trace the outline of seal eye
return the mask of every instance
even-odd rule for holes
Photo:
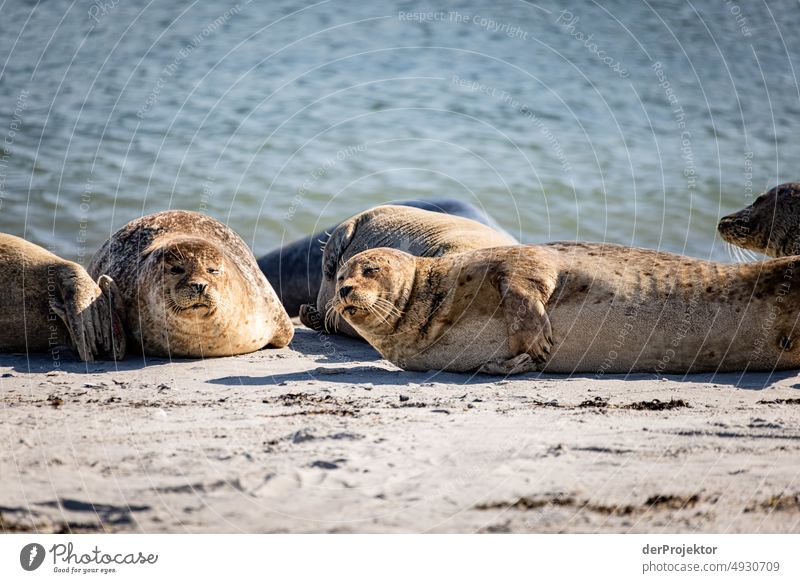
[[[380,271],[380,267],[371,266],[367,266],[369,267],[365,267],[362,271],[362,276],[367,276],[371,275]]]
[[[171,273],[176,275],[183,274],[185,273],[185,269],[179,266],[174,266],[170,269]]]
[[[218,275],[220,272],[220,270],[218,269],[212,268],[208,268],[207,271],[210,274],[214,275]]]

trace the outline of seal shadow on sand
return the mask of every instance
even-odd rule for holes
[[[662,378],[672,382],[702,383],[728,386],[732,388],[757,391],[769,389],[778,382],[799,377],[796,371],[780,371],[772,373],[709,373],[701,374],[660,376],[652,374],[606,375],[584,374],[550,374],[532,373],[510,376],[497,376],[481,374],[455,373],[437,371],[419,372],[376,366],[355,366],[351,367],[318,367],[310,370],[259,376],[237,375],[206,380],[210,384],[232,386],[264,386],[313,380],[352,385],[367,383],[375,385],[400,385],[410,383],[420,384],[434,382],[455,385],[489,384],[499,381],[540,381],[555,380],[568,381],[572,379],[651,381],[655,383]],[[788,387],[800,390],[800,381]]]
[[[236,386],[278,385],[283,382],[296,382],[314,380],[353,385],[368,383],[376,385],[390,385],[433,382],[457,385],[488,384],[504,380],[513,381],[563,380],[576,379],[649,381],[656,382],[663,377],[674,382],[717,384],[745,390],[764,390],[779,382],[795,378],[799,382],[787,386],[800,390],[800,375],[798,371],[702,373],[687,375],[659,375],[648,373],[601,375],[590,373],[556,374],[529,373],[505,377],[472,373],[453,373],[437,371],[417,372],[398,369],[386,361],[366,342],[339,335],[325,335],[297,325],[290,348],[303,356],[314,358],[307,369],[286,373],[229,376],[209,379],[205,382],[213,385]],[[59,360],[54,360],[49,353],[0,355],[0,368],[9,368],[18,373],[43,373],[60,370],[68,374],[100,374],[137,370],[151,367],[182,363],[213,363],[215,359],[171,359],[130,354],[120,361],[83,362],[64,351]],[[268,353],[274,349],[263,349],[252,354]],[[248,354],[225,358],[246,358]]]
[[[0,368],[9,368],[18,373],[46,373],[58,371],[69,374],[84,374],[101,375],[105,373],[123,372],[143,369],[155,366],[161,366],[179,362],[188,363],[204,361],[201,359],[172,359],[157,357],[146,357],[139,355],[128,355],[123,360],[115,361],[108,360],[102,361],[83,362],[68,352],[63,352],[59,359],[53,359],[49,353],[37,353],[28,355],[15,353],[7,354],[0,354]]]

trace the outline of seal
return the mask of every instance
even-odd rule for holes
[[[693,372],[792,369],[800,367],[800,273],[791,257],[747,264],[722,264],[651,250],[595,243],[556,243],[475,250],[436,258],[416,257],[395,249],[374,249],[357,254],[338,270],[334,309],[386,358],[403,369],[509,374],[536,370],[557,373],[620,373],[645,372],[685,374]]]
[[[106,275],[101,275],[96,283],[79,264],[63,259],[39,246],[12,235],[0,234],[0,274],[3,284],[0,288],[0,352],[38,352],[51,351],[55,354],[63,347],[71,349],[84,361],[108,358],[118,360],[124,356],[126,346],[122,322],[123,309],[120,295],[113,280]]]
[[[322,261],[322,277],[315,305],[303,305],[300,311],[300,319],[308,327],[319,330],[324,327],[329,331],[342,333],[355,337],[360,337],[346,322],[335,322],[322,316],[333,314],[330,309],[335,290],[335,277],[338,267],[359,252],[376,247],[387,247],[400,249],[416,256],[433,257],[474,249],[517,244],[516,240],[505,232],[498,231],[470,219],[405,206],[383,205],[365,211],[347,220],[334,229],[325,245]]]
[[[326,230],[285,245],[260,257],[258,263],[260,268],[274,288],[290,317],[298,316],[302,304],[315,304],[322,279],[322,244],[338,225],[333,225]],[[429,211],[464,217],[481,223],[499,232],[504,232],[501,226],[482,209],[472,204],[453,199],[425,199],[394,202],[388,204],[418,208]]]
[[[800,182],[781,184],[758,196],[754,202],[745,208],[724,217],[718,222],[718,231],[724,241],[739,247],[761,253],[768,256],[777,258],[787,256],[800,255]]]
[[[234,355],[251,352],[267,346],[285,347],[293,337],[293,326],[275,293],[259,269],[252,253],[239,235],[217,220],[196,212],[174,210],[148,215],[132,221],[111,236],[94,255],[88,270],[90,274],[106,273],[116,281],[125,305],[125,324],[130,340],[147,355],[190,358]]]

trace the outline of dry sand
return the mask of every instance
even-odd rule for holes
[[[667,377],[526,376],[508,378],[399,371],[362,342],[322,336],[299,326],[291,349],[267,350],[241,357],[175,362],[131,357],[120,363],[82,363],[64,358],[58,371],[49,355],[0,355],[0,529],[18,532],[797,532],[800,527],[800,384],[797,373]]]

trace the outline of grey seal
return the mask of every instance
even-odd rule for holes
[[[338,270],[333,308],[388,360],[405,369],[508,374],[530,371],[616,373],[644,372],[686,374],[691,372],[793,369],[800,368],[800,310],[800,270],[795,269],[794,257],[744,264],[721,264],[657,251],[606,244],[578,243],[556,243],[482,249],[434,258],[414,256],[395,249],[372,249],[354,256]]]
[[[323,231],[285,245],[262,256],[258,260],[259,266],[275,290],[288,313],[291,317],[298,316],[302,304],[315,304],[322,277],[322,245],[337,225],[333,225]],[[429,200],[412,200],[387,203],[401,206],[405,206],[472,219],[502,233],[502,227],[482,209],[472,204],[453,199],[431,199]]]
[[[338,322],[324,316],[331,314],[331,301],[334,295],[336,269],[354,255],[369,248],[386,247],[400,249],[417,256],[434,257],[473,249],[516,244],[516,240],[505,232],[498,231],[468,218],[434,212],[412,207],[392,205],[384,205],[370,209],[352,217],[334,229],[324,248],[322,263],[322,277],[315,305],[301,306],[300,319],[305,325],[313,329],[323,329],[358,337],[357,333],[345,322]]]

